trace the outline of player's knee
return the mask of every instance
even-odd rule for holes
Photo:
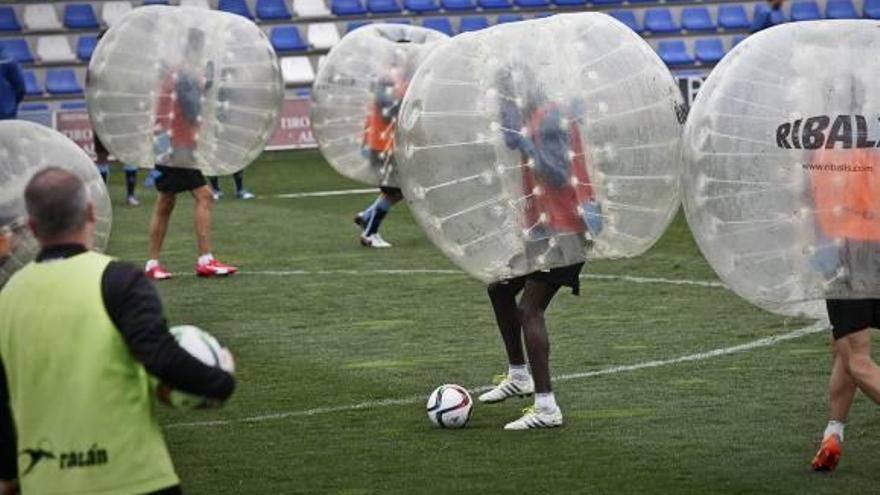
[[[521,301],[518,307],[519,317],[524,327],[532,323],[537,322],[543,319],[543,310],[539,305],[526,301]]]
[[[161,215],[167,216],[171,214],[175,206],[176,202],[176,195],[166,194],[163,193],[158,196],[156,206],[157,213]]]
[[[193,191],[193,195],[197,203],[202,205],[211,204],[213,201],[213,197],[212,193],[208,187],[202,187]]]
[[[858,376],[863,375],[870,371],[876,365],[869,353],[854,352],[849,354],[846,361],[847,368],[850,374],[854,376]]]

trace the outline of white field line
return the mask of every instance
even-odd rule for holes
[[[380,192],[378,188],[364,188],[362,189],[356,189],[310,192],[290,193],[265,196],[262,197],[290,199],[335,196],[361,194],[376,193]]]
[[[707,360],[712,358],[776,345],[778,343],[796,339],[823,331],[827,328],[827,322],[820,321],[784,334],[762,338],[746,343],[678,357],[669,359],[649,361],[630,365],[618,365],[595,370],[565,374],[554,377],[554,382],[569,381],[630,372],[646,369]],[[186,422],[167,424],[166,429],[220,426],[232,424],[252,424],[298,417],[305,417],[342,412],[347,412],[391,406],[416,404],[426,400],[425,394],[406,397],[370,400],[352,404],[320,407],[304,410],[283,412],[226,420]],[[471,389],[471,393],[479,393],[488,390],[492,386],[482,386]]]

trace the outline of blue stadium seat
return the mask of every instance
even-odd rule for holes
[[[82,100],[78,100],[76,101],[65,101],[61,103],[61,109],[68,110],[87,109],[86,102]]]
[[[694,46],[696,59],[703,64],[714,64],[721,60],[725,53],[724,47],[721,39],[717,38],[709,38],[707,39],[697,39]]]
[[[731,49],[740,43],[748,37],[745,35],[741,35],[739,36],[735,36],[731,42]]]
[[[397,18],[393,19],[385,19],[380,22],[391,24],[400,24],[409,25],[413,22],[409,19],[405,18]]]
[[[802,1],[800,2],[794,2],[791,6],[790,16],[793,21],[797,21],[816,20],[821,19],[821,16],[818,5],[813,1]]]
[[[665,8],[652,8],[654,9],[649,9],[645,12],[644,25],[645,30],[654,33],[670,33],[679,32],[680,28],[676,23],[673,18],[670,10]]]
[[[257,17],[261,20],[283,20],[290,19],[291,15],[286,5],[284,0],[257,0],[256,5],[256,9]]]
[[[880,0],[864,0],[864,17],[872,19],[880,19]]]
[[[441,4],[444,9],[450,11],[471,11],[476,9],[475,5],[474,0],[441,0]]]
[[[549,6],[549,0],[514,0],[514,3],[518,6],[522,8],[545,8]]]
[[[434,12],[438,11],[439,7],[436,0],[404,0],[404,5],[407,10],[417,13]]]
[[[659,0],[629,0],[629,3],[637,4],[642,3],[661,3],[661,1]]]
[[[828,0],[826,4],[826,17],[829,19],[858,19],[859,16],[851,0]]]
[[[397,0],[367,0],[367,10],[372,13],[384,14],[391,13],[398,13],[402,11]]]
[[[554,4],[561,7],[578,6],[583,6],[587,4],[587,0],[553,0]]]
[[[68,4],[64,7],[63,20],[64,24],[67,28],[76,29],[97,29],[99,26],[97,18],[91,4]]]
[[[445,34],[449,36],[454,36],[454,32],[451,23],[449,19],[445,17],[435,17],[433,18],[427,18],[422,21],[422,26],[431,29],[438,31]]]
[[[14,58],[21,63],[30,63],[34,61],[34,59],[29,47],[25,39],[0,39],[0,46],[2,46],[6,53]]]
[[[623,0],[592,0],[591,4],[599,6],[608,5],[619,5],[623,3]]]
[[[758,3],[754,5],[753,14],[753,19],[760,17],[768,17],[774,26],[788,21],[783,10],[779,9],[771,11],[770,7],[765,3]]]
[[[484,9],[508,9],[512,8],[511,0],[477,0],[477,4]]]
[[[669,66],[684,65],[694,64],[694,60],[688,52],[685,41],[678,39],[676,40],[664,40],[659,42],[657,51],[662,60]]]
[[[270,39],[275,50],[279,52],[304,51],[308,49],[308,45],[302,39],[296,26],[281,26],[275,27],[271,30]]]
[[[718,26],[725,29],[749,29],[751,26],[747,13],[743,5],[723,5],[719,7],[718,14]]]
[[[51,69],[47,70],[45,83],[46,91],[50,94],[81,94],[83,91],[73,69],[61,68],[63,69]]]
[[[218,2],[217,9],[228,12],[240,15],[249,19],[254,19],[245,0],[219,0]]]
[[[0,7],[0,31],[21,31],[21,27],[19,23],[14,9],[10,6]]]
[[[141,4],[142,6],[153,5],[169,5],[169,1],[167,0],[143,0]]]
[[[630,10],[616,10],[609,13],[609,14],[616,19],[626,25],[636,33],[641,33],[643,30],[639,24],[637,20],[634,12]]]
[[[501,24],[521,21],[524,19],[522,15],[516,14],[500,14],[497,19],[497,24]]]
[[[371,23],[371,21],[363,20],[355,20],[357,21],[352,21],[347,24],[346,33],[349,33],[359,28]]]
[[[20,112],[48,111],[50,107],[45,103],[36,103],[30,102],[32,103],[22,103],[18,108]]]
[[[346,16],[349,15],[361,15],[366,14],[366,10],[360,0],[332,0],[331,6],[331,10],[334,15]]]
[[[703,7],[688,7],[681,10],[681,27],[688,31],[715,31],[716,27],[707,8]]]
[[[97,43],[97,36],[89,35],[80,36],[77,42],[76,52],[79,59],[85,62],[89,61],[93,53]]]
[[[43,90],[38,81],[34,72],[32,71],[23,71],[25,85],[26,91],[25,90],[26,95],[31,96],[39,96],[43,95]]]
[[[484,16],[471,16],[467,17],[461,17],[460,22],[459,32],[477,31],[488,27],[488,19]]]

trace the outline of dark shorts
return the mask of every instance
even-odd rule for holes
[[[558,288],[563,286],[571,288],[573,295],[579,295],[580,283],[579,275],[585,263],[579,263],[552,269],[546,271],[539,271],[504,281],[499,283],[512,285],[510,286],[517,294],[523,288],[527,280],[535,280]]]
[[[104,154],[108,154],[108,151],[99,137],[97,133],[93,132],[94,150],[96,155]]]
[[[854,300],[828,299],[826,303],[827,310],[833,334],[835,340],[868,328],[880,328],[880,299],[862,299]]]
[[[170,167],[158,165],[154,168],[162,174],[155,181],[156,189],[160,192],[174,194],[197,189],[207,184],[205,177],[200,170]]]
[[[390,196],[401,196],[402,198],[402,191],[400,188],[385,186],[380,186],[380,191]]]

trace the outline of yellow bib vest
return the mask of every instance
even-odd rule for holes
[[[147,493],[179,484],[155,415],[147,371],[131,355],[121,335],[106,312],[101,291],[102,275],[111,258],[90,251],[62,260],[29,264],[12,277],[0,294],[0,353],[7,376],[11,405],[17,433],[19,478],[24,494],[124,494]]]

